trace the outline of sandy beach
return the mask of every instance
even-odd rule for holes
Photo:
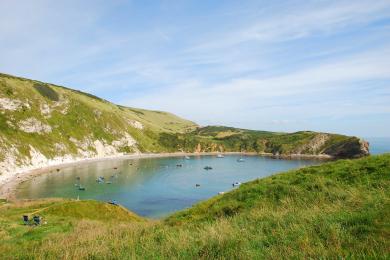
[[[104,157],[94,158],[79,159],[69,162],[34,168],[25,170],[17,171],[9,177],[1,182],[0,183],[0,199],[16,200],[16,190],[19,185],[24,182],[30,180],[39,175],[53,172],[54,173],[62,169],[72,166],[77,166],[100,161],[115,160],[137,159],[146,158],[176,157],[189,156],[204,156],[221,154],[217,152],[191,153],[179,152],[174,153],[157,153],[120,155]],[[228,155],[241,154],[247,156],[263,156],[272,157],[276,159],[308,159],[329,160],[333,157],[326,155],[303,155],[299,154],[283,155],[276,156],[269,153],[253,153],[231,152],[224,152],[223,155]]]

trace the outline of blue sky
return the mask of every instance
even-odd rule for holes
[[[214,124],[264,130],[285,131],[311,130],[341,133],[362,136],[390,136],[390,1],[185,1],[126,1],[122,0],[100,1],[1,0],[0,5],[0,71],[16,75],[64,85],[91,93],[123,105],[169,111],[203,125]]]

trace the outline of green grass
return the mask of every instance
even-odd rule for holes
[[[200,203],[189,209],[178,212],[160,221],[145,221],[130,214],[128,220],[123,209],[92,201],[72,202],[60,200],[36,202],[28,202],[24,205],[0,202],[0,252],[4,258],[47,259],[70,258],[84,259],[249,259],[322,258],[385,259],[390,257],[390,154],[353,160],[341,160],[320,165],[294,170],[244,184],[235,190]],[[20,218],[22,214],[37,211],[48,221],[47,225],[32,228],[21,225]]]
[[[360,146],[359,138],[340,135],[336,134],[322,133],[307,131],[303,131],[292,133],[279,133],[262,131],[258,131],[219,126],[209,126],[198,128],[193,131],[182,133],[164,133],[160,134],[159,143],[170,151],[182,150],[189,152],[199,151],[206,152],[221,152],[225,151],[230,152],[248,152],[265,153],[285,155],[297,154],[312,155],[324,154],[333,156],[337,158],[348,158],[359,157],[363,155]],[[310,146],[311,141],[321,135],[327,135],[329,139],[318,147]]]

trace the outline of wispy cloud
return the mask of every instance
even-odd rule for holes
[[[385,130],[390,128],[390,2],[386,0],[370,1],[278,1],[268,2],[248,1],[241,3],[234,1],[226,1],[219,3],[202,3],[195,1],[155,3],[151,5],[136,1],[38,1],[6,0],[0,2],[0,35],[1,71],[75,87],[126,105],[171,111],[203,124],[224,124],[268,130],[287,131],[310,129],[361,135],[386,135]],[[375,123],[366,117],[379,118]],[[349,129],[346,122],[354,122]],[[362,127],[356,127],[356,122],[360,122]]]

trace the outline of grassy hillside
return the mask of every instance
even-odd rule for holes
[[[172,151],[179,150],[190,152],[239,151],[262,153],[267,153],[283,155],[299,154],[310,155],[317,155],[321,154],[330,155],[339,158],[346,158],[359,157],[368,154],[368,144],[356,137],[308,131],[303,131],[292,133],[279,133],[263,131],[258,131],[219,126],[209,126],[195,129],[197,130],[183,133],[164,133],[160,135],[160,143]]]
[[[170,113],[123,107],[86,93],[51,84],[0,74],[0,162],[8,157],[15,158],[20,164],[31,157],[32,147],[47,158],[69,155],[89,157],[98,153],[101,146],[106,147],[106,151],[100,151],[101,155],[111,154],[114,152],[131,153],[136,151],[147,152],[165,150],[157,141],[160,132],[181,132],[188,131],[197,127],[194,123],[180,118]],[[100,141],[102,145],[96,145],[95,140]]]
[[[124,214],[122,209],[91,201],[83,202],[56,201],[25,203],[27,205],[0,203],[0,252],[4,258],[43,258],[48,259],[69,258],[86,258],[101,259],[105,258],[174,259],[217,259],[310,258],[386,258],[390,257],[390,154],[353,160],[343,160],[291,171],[244,184],[235,190],[200,203],[189,209],[177,213],[161,221],[143,221],[131,215]],[[20,218],[22,214],[38,210],[48,223],[40,227],[28,227],[21,224]]]
[[[287,155],[292,154],[323,154],[339,157],[358,157],[368,154],[368,146],[357,138],[339,135],[312,132],[278,133],[212,126],[206,127],[199,127],[192,122],[166,112],[147,110],[116,105],[96,96],[64,87],[38,81],[0,74],[0,173],[15,171],[15,166],[22,165],[32,165],[36,166],[48,159],[54,159],[60,162],[65,158],[85,158],[114,155],[120,153],[149,152],[175,152],[179,151],[198,152],[221,151],[242,151],[279,154]]]

